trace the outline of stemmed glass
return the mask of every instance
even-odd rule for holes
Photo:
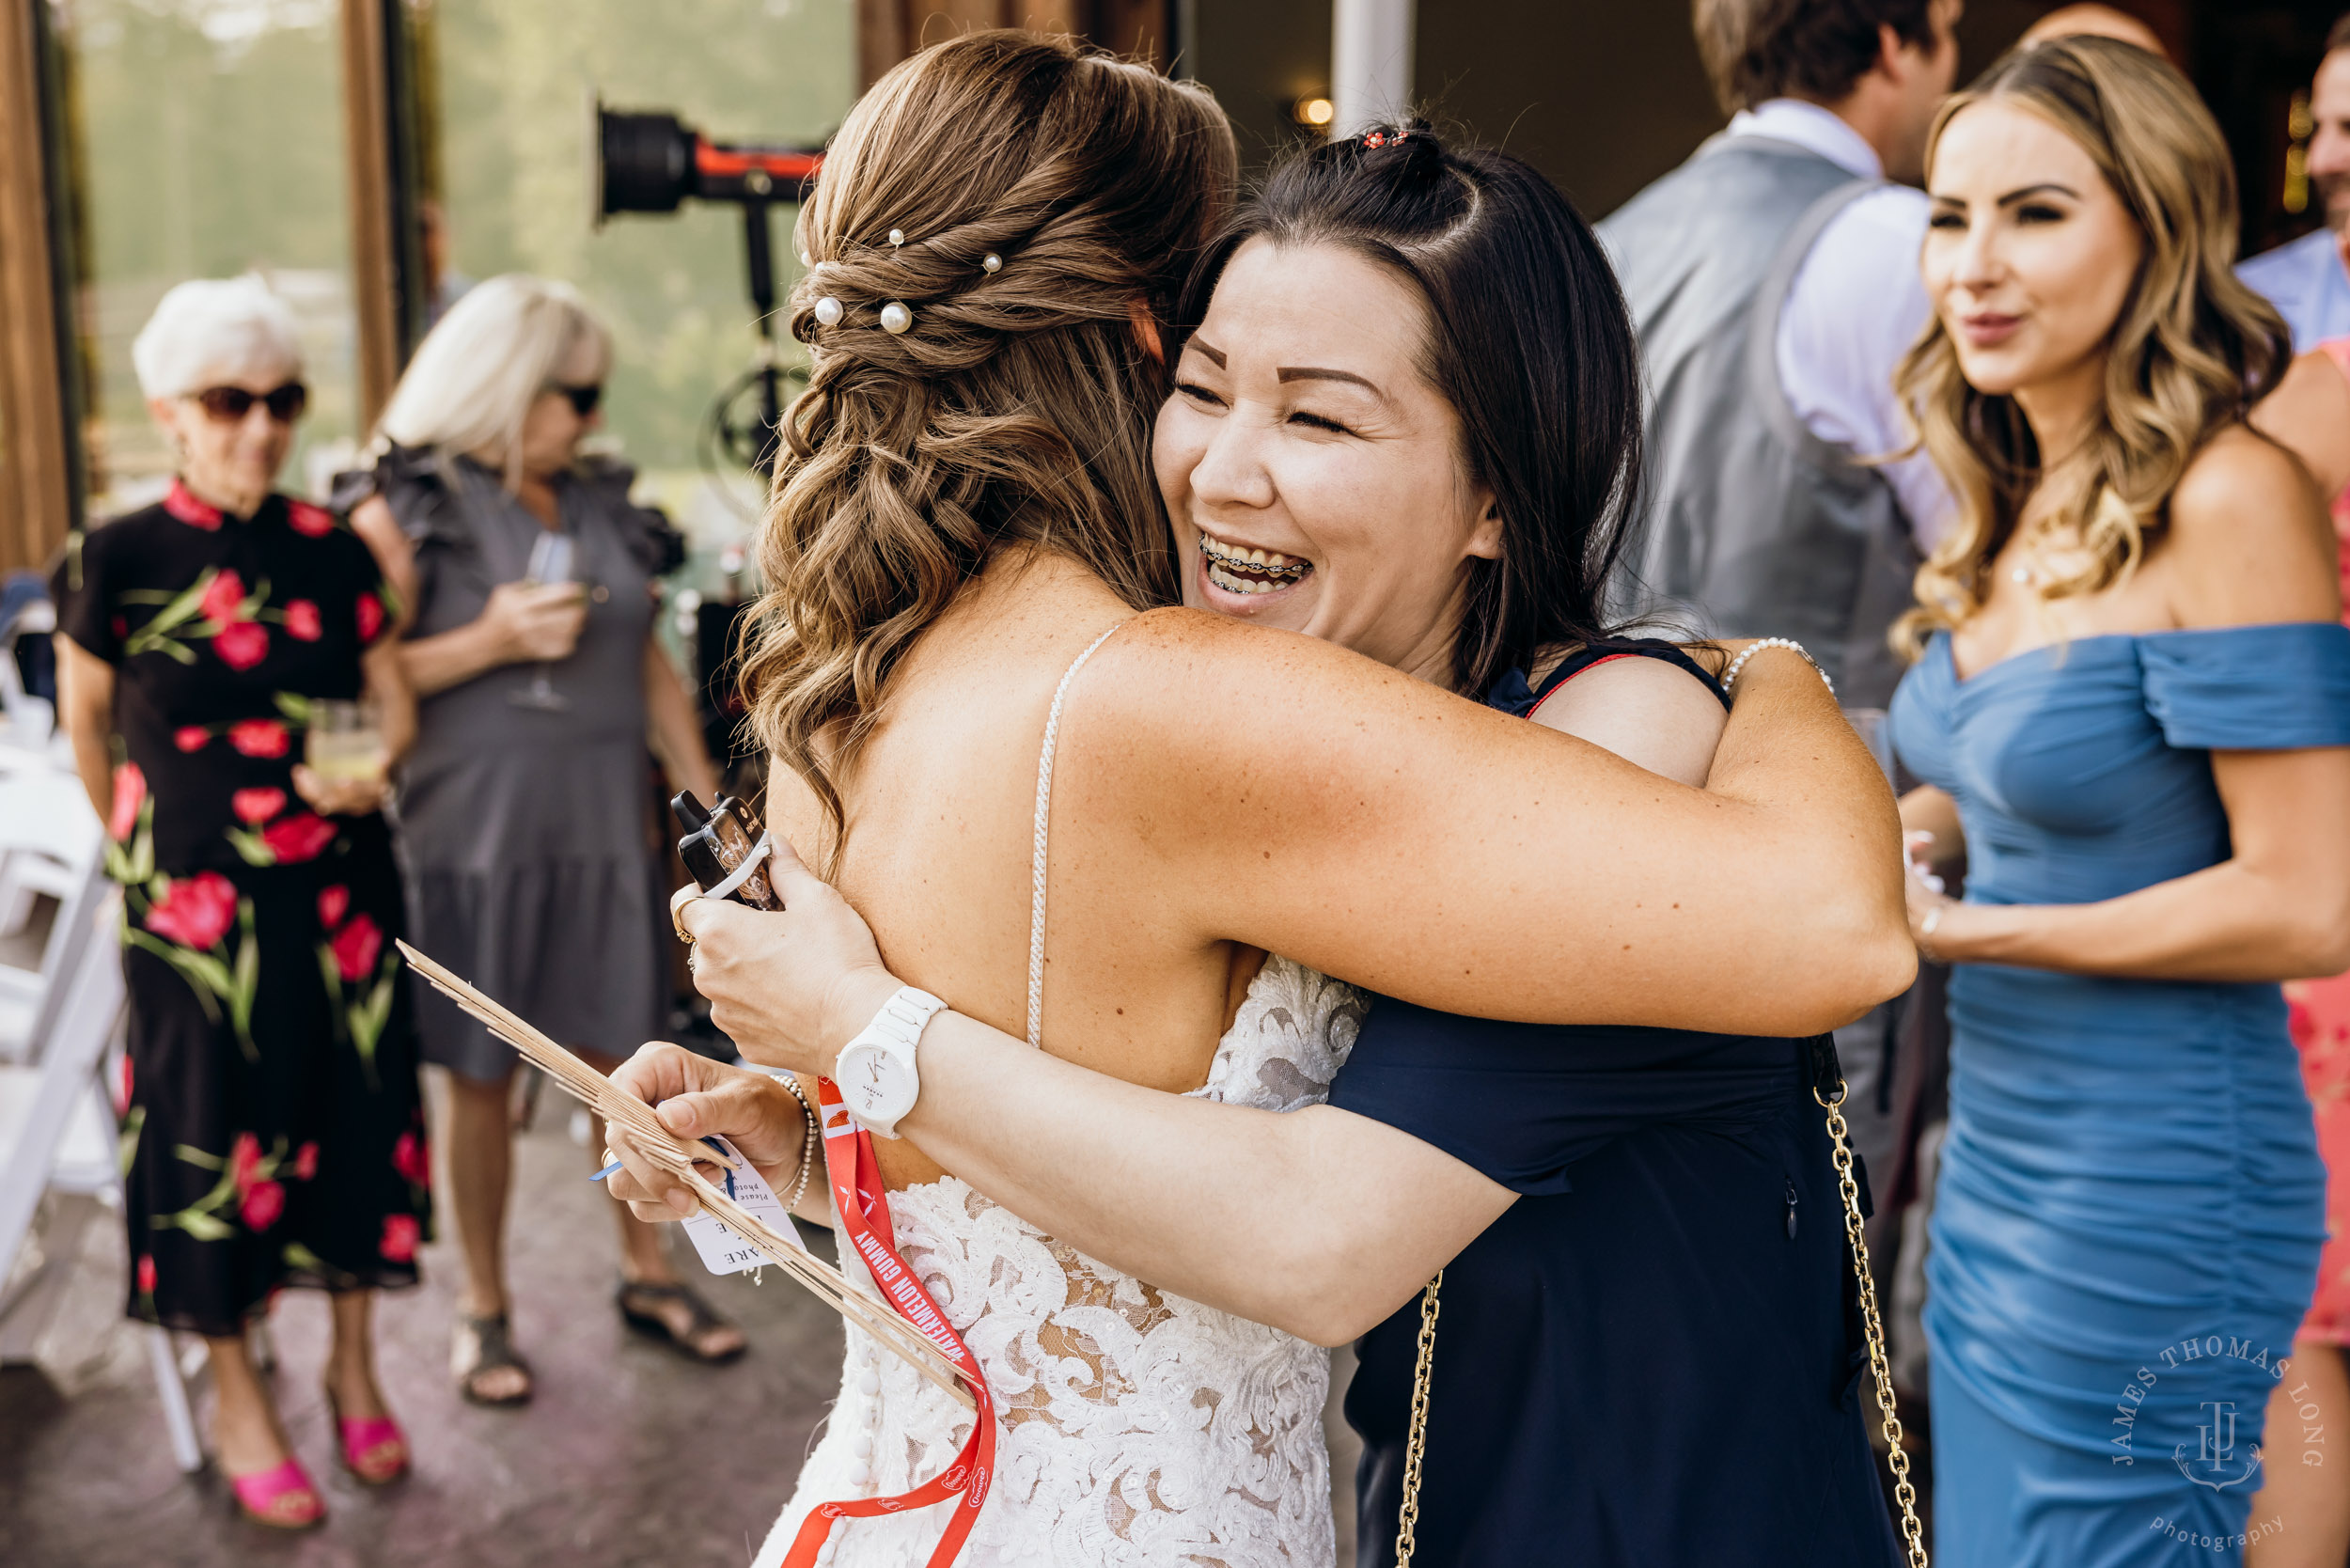
[[[575,555],[573,539],[563,531],[543,530],[534,543],[525,580],[531,587],[572,583]],[[516,705],[553,712],[568,709],[568,699],[554,688],[551,682],[552,664],[540,662],[529,685],[509,695],[509,700]]]

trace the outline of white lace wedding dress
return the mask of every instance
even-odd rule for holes
[[[1058,1243],[952,1176],[889,1194],[898,1248],[983,1367],[1000,1417],[996,1480],[957,1568],[1333,1568],[1335,1550],[1323,1414],[1327,1392],[1328,1352],[1307,1341],[1165,1292]],[[780,1565],[807,1513],[820,1502],[900,1494],[949,1467],[969,1434],[969,1413],[858,1330],[849,1327],[839,1399],[757,1562],[758,1568]],[[1256,977],[1197,1097],[1279,1111],[1320,1103],[1355,1038],[1363,1005],[1354,989],[1277,956]],[[838,1568],[920,1568],[941,1535],[949,1504],[901,1514],[837,1520],[825,1560]],[[1043,849],[1052,758],[1062,698],[1082,655],[1056,693],[1040,770],[1033,958],[1041,952]],[[1040,1010],[1041,963],[1031,962],[1031,1039]],[[852,1253],[844,1264],[854,1283],[873,1288]]]

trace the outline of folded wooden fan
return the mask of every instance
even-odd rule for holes
[[[679,1176],[696,1192],[704,1209],[750,1242],[767,1260],[968,1408],[977,1409],[971,1395],[962,1387],[954,1362],[883,1303],[852,1289],[838,1269],[822,1262],[747,1212],[697,1168],[697,1163],[729,1167],[733,1164],[712,1146],[683,1139],[669,1132],[643,1101],[622,1090],[558,1043],[444,966],[403,941],[397,944],[413,968],[605,1121],[608,1138],[624,1140],[646,1159]]]

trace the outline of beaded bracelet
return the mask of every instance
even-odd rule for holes
[[[1833,696],[1834,690],[1833,682],[1804,647],[1794,640],[1782,637],[1768,637],[1752,642],[1735,657],[1724,671],[1720,683],[1726,693],[1732,690],[1738,676],[1753,654],[1766,648],[1778,647],[1792,651],[1812,666]]]
[[[792,1074],[778,1073],[771,1074],[788,1090],[803,1109],[806,1132],[802,1157],[795,1185],[783,1206],[787,1214],[795,1211],[808,1185],[817,1153],[819,1124],[817,1116]]]

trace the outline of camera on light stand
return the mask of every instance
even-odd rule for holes
[[[743,212],[748,290],[761,347],[757,364],[719,393],[706,420],[703,462],[716,478],[719,466],[709,448],[765,479],[772,479],[778,451],[784,374],[775,330],[776,281],[770,225],[770,206],[801,201],[813,185],[822,160],[822,149],[713,142],[666,112],[629,112],[611,109],[590,96],[594,227],[619,213],[674,214],[686,200],[735,204]],[[734,686],[734,659],[746,609],[735,582],[743,567],[740,547],[731,547],[723,565],[729,587],[720,599],[681,598],[680,610],[691,609],[695,657],[701,675],[700,716],[713,754],[738,767],[750,760],[738,739],[743,705]],[[746,417],[737,408],[755,391],[757,410]]]

